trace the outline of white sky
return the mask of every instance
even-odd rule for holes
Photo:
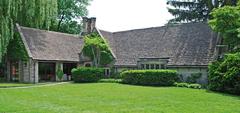
[[[89,12],[89,17],[96,17],[97,19],[97,23],[96,23],[98,28],[101,29],[109,31],[120,31],[134,29],[144,28],[151,27],[162,26],[167,23],[169,19],[173,18],[169,12],[168,14],[166,2],[168,0],[93,0],[88,8]]]

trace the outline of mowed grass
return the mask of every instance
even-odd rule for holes
[[[18,83],[0,83],[0,88],[13,87],[17,87],[28,86],[32,86],[34,84],[30,84]]]
[[[46,113],[240,113],[240,97],[217,93],[209,92],[205,90],[193,89],[170,87],[152,87],[136,86],[126,85],[114,83],[102,83],[82,84],[78,84],[69,83],[53,86],[48,86],[24,89],[0,89],[0,113]]]

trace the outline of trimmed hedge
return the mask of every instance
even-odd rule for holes
[[[173,85],[178,79],[178,76],[176,71],[174,70],[129,70],[121,73],[122,78],[122,82],[127,84],[140,85],[158,86],[169,86]]]
[[[78,67],[80,68],[75,68],[71,70],[74,82],[82,82],[80,83],[89,82],[98,82],[96,81],[100,80],[104,73],[104,69],[100,68],[84,67]]]

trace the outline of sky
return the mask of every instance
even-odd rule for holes
[[[90,6],[88,6],[89,13],[88,17],[96,17],[97,19],[96,26],[100,29],[109,31],[113,32],[117,31],[121,31],[134,29],[138,29],[152,27],[162,26],[167,23],[168,19],[169,20],[174,17],[167,11],[167,9],[166,0],[93,0]]]

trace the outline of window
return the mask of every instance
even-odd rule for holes
[[[161,69],[166,69],[165,65],[163,64],[161,64]]]
[[[27,67],[28,66],[26,61],[22,63],[24,64],[24,67]]]
[[[143,63],[142,65],[141,63],[141,69],[144,69],[145,68]]]
[[[160,69],[159,66],[161,65],[157,64],[156,65],[155,69]]]
[[[106,76],[110,76],[110,70],[111,69],[107,68],[106,67],[104,75]]]
[[[150,65],[151,69],[154,69],[154,64],[152,64]]]
[[[146,69],[149,69],[149,64],[146,64]]]

